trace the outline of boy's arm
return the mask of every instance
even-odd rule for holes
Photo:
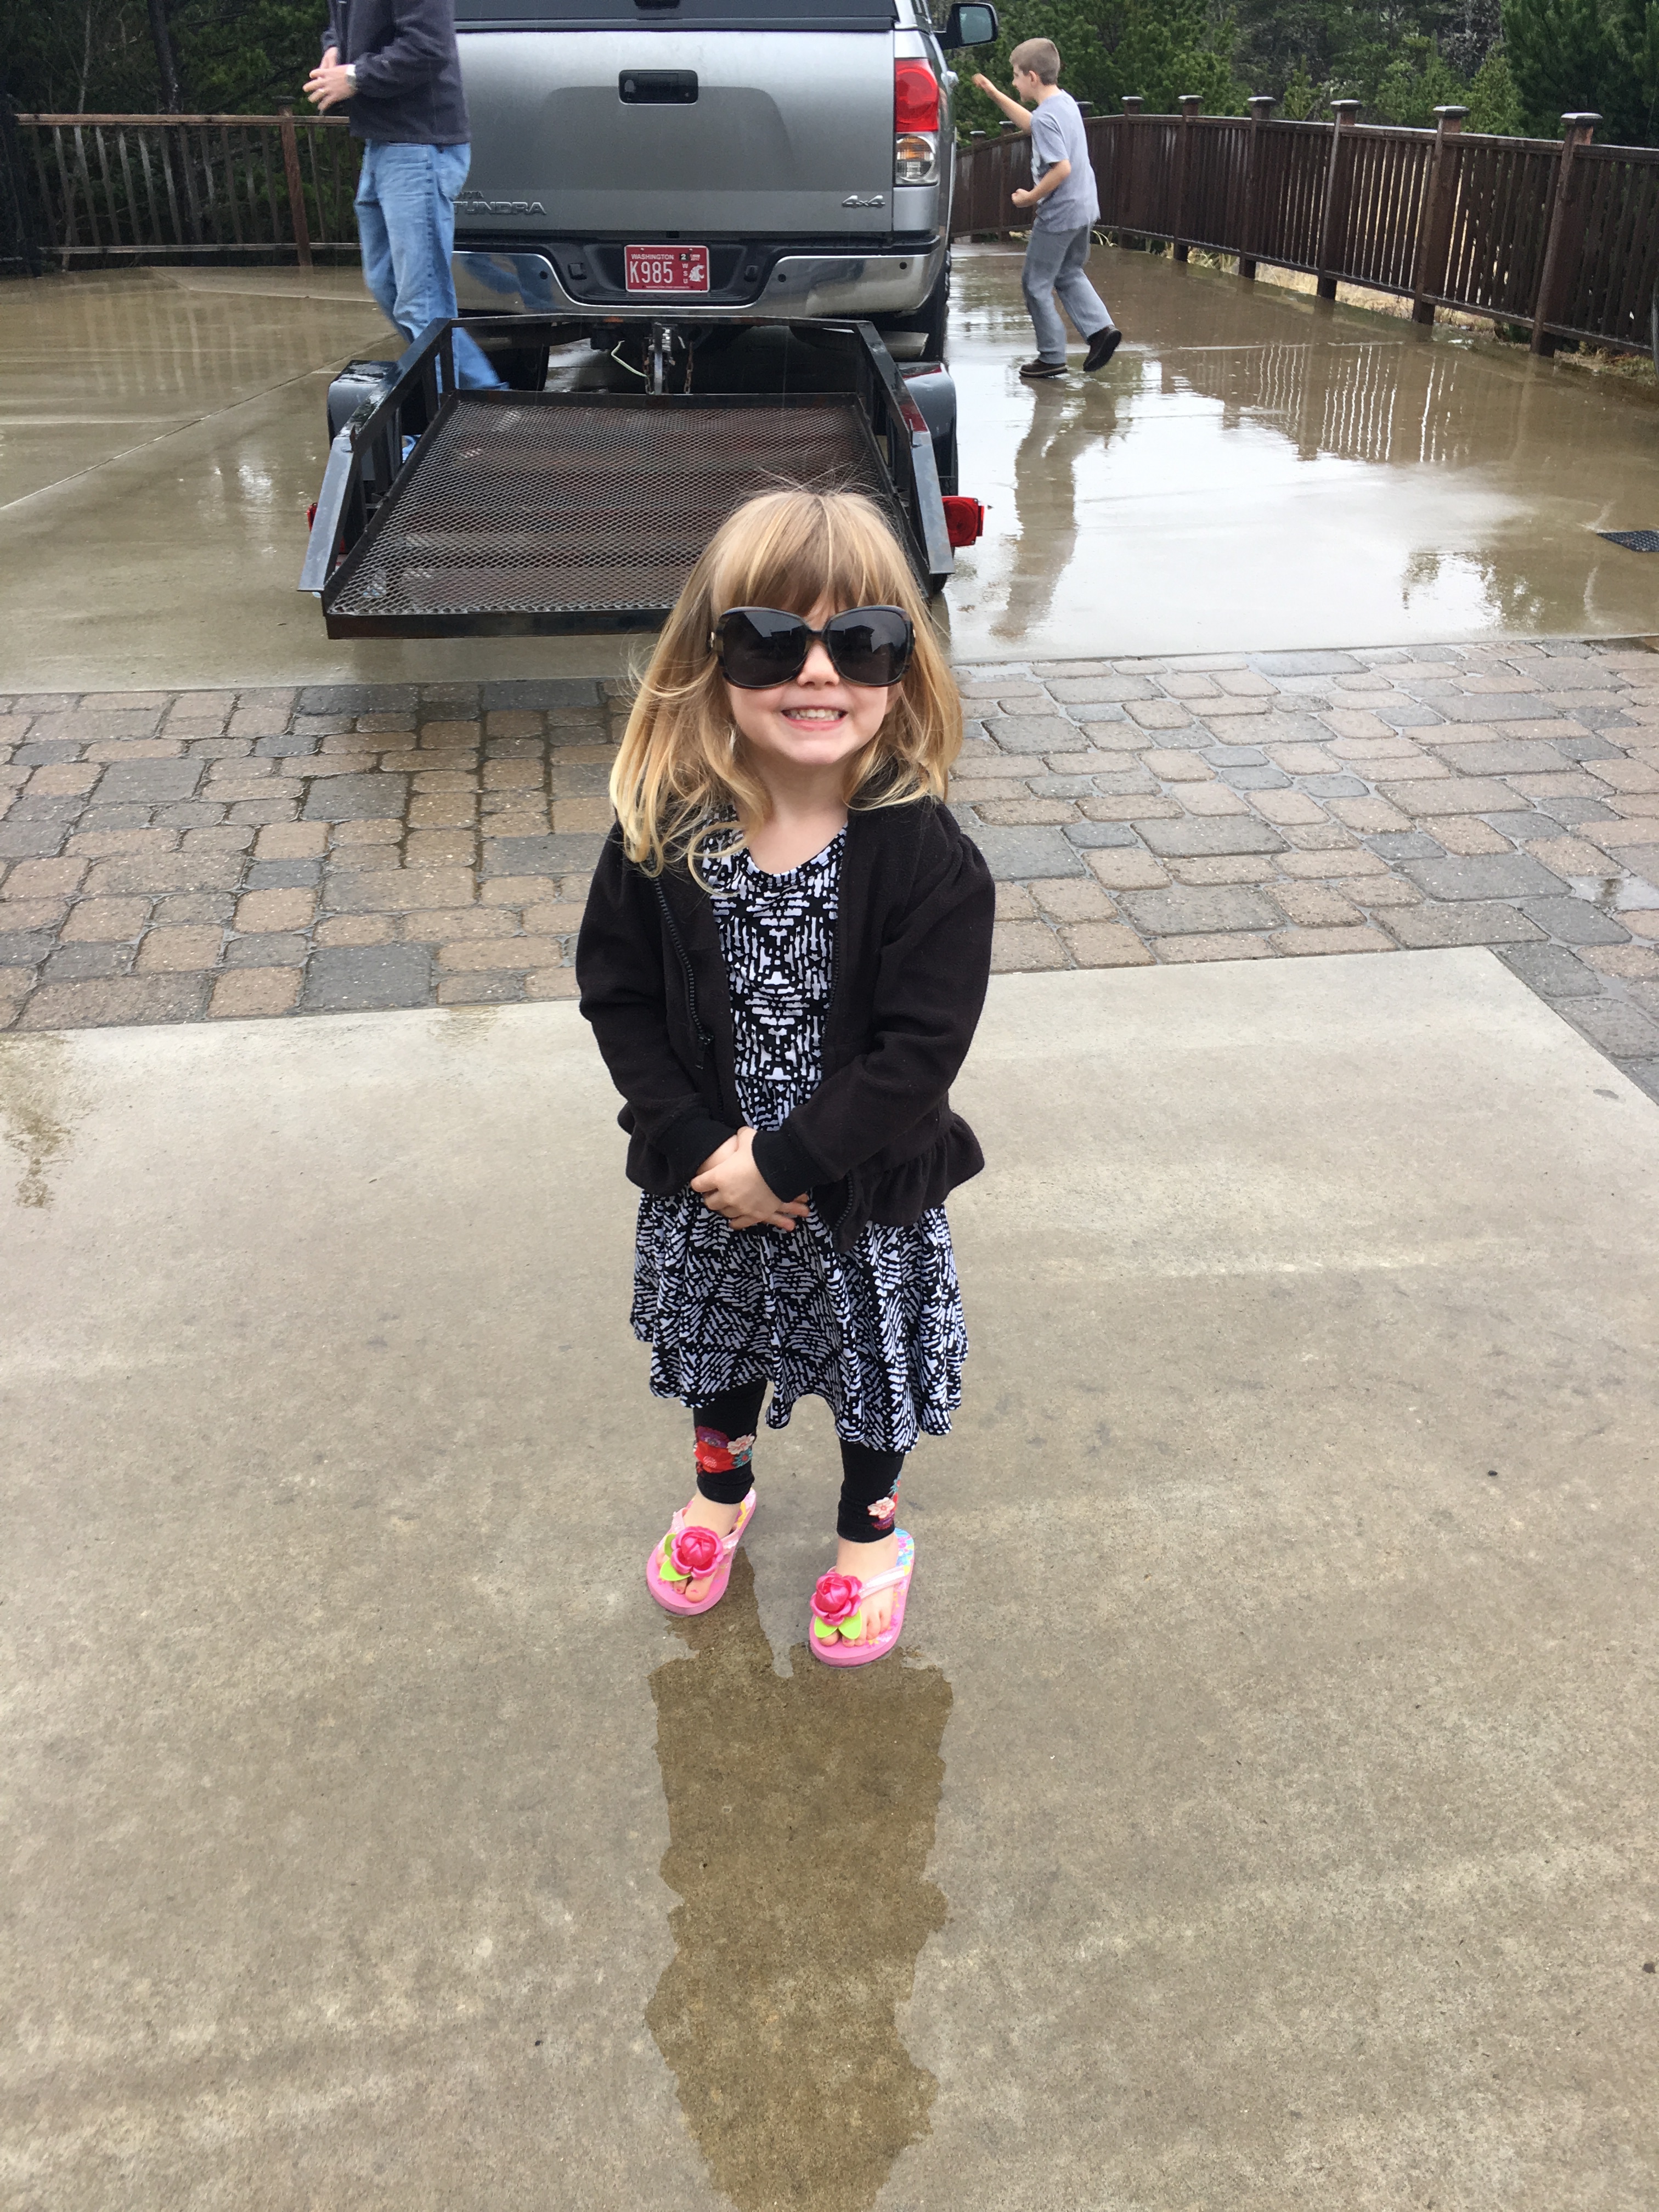
[[[1069,161],[1062,159],[1051,166],[1036,185],[1014,191],[1011,197],[1015,203],[1024,208],[1036,204],[1054,192],[1072,173]]]
[[[972,81],[974,85],[993,100],[1008,118],[1024,131],[1030,134],[1032,118],[1031,112],[1013,99],[1004,94],[988,77],[976,73]]]

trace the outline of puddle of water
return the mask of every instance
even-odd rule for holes
[[[67,1041],[49,1034],[33,1040],[0,1040],[0,1138],[22,1161],[22,1174],[15,1189],[15,1203],[24,1208],[44,1209],[52,1202],[52,1170],[70,1147],[76,1122],[84,1116],[88,1105],[74,1079]]]
[[[682,2106],[715,2184],[741,2212],[870,2212],[901,2151],[927,2131],[936,2080],[912,2060],[897,2032],[896,2008],[908,1998],[921,1946],[945,1921],[945,1899],[926,1875],[945,1770],[940,1751],[952,1693],[940,1668],[888,1662],[843,1672],[816,1665],[803,1643],[792,1651],[793,1674],[779,1676],[757,1615],[750,1565],[739,1551],[726,1599],[710,1615],[672,1624],[693,1656],[668,1661],[651,1675],[671,1840],[660,1872],[683,1900],[670,1917],[678,1948],[647,2009],[647,2023],[676,2078]]]

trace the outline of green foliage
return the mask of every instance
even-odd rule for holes
[[[20,112],[159,112],[165,106],[146,0],[0,0],[0,90]],[[319,55],[325,5],[313,0],[163,0],[186,111],[270,112],[275,99],[301,100],[302,83]]]
[[[1433,40],[1421,34],[1408,34],[1402,42],[1401,51],[1381,76],[1373,106],[1382,121],[1407,127],[1433,128],[1437,106],[1468,104],[1466,88],[1441,55]]]
[[[997,130],[1000,112],[968,81],[975,69],[1012,93],[1009,54],[1024,38],[1051,38],[1062,55],[1062,85],[1078,99],[1091,102],[1097,112],[1116,112],[1122,95],[1143,97],[1148,112],[1173,112],[1181,95],[1197,94],[1206,113],[1240,112],[1243,97],[1230,67],[1234,30],[1231,15],[1215,13],[1200,0],[1014,0],[1000,10],[1001,35],[995,48],[975,51],[957,88],[958,128]]]
[[[1558,135],[1562,112],[1595,112],[1604,118],[1597,134],[1603,142],[1659,144],[1659,0],[1504,0],[1504,28],[1516,94],[1528,127],[1540,135]]]
[[[1495,135],[1516,135],[1522,133],[1523,120],[1506,52],[1501,44],[1492,49],[1475,75],[1468,94],[1468,116],[1464,128],[1469,131]]]
[[[1308,120],[1323,105],[1326,96],[1325,88],[1315,84],[1308,75],[1305,66],[1299,62],[1294,73],[1287,83],[1279,103],[1280,112],[1285,118],[1294,121]]]

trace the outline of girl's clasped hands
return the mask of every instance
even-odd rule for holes
[[[735,1231],[765,1225],[791,1231],[811,1212],[806,1194],[792,1200],[779,1200],[755,1165],[752,1150],[755,1129],[744,1127],[707,1158],[690,1187],[702,1196],[709,1210],[723,1216]]]

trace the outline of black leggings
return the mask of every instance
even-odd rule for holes
[[[697,1491],[712,1503],[740,1504],[751,1486],[750,1459],[767,1386],[764,1380],[737,1388],[692,1410],[696,1433]],[[837,1516],[837,1536],[854,1542],[873,1542],[890,1534],[896,1525],[896,1493],[906,1455],[895,1451],[883,1451],[842,1441],[841,1447],[843,1476]]]

